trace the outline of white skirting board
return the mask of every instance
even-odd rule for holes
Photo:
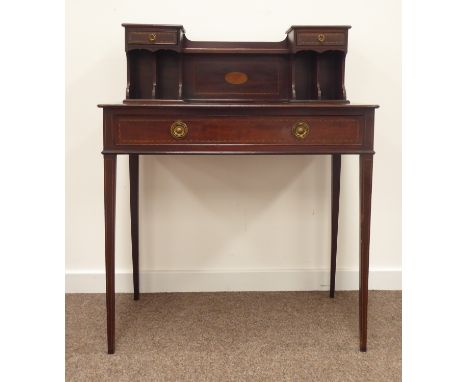
[[[140,292],[145,293],[172,292],[207,292],[230,291],[325,291],[329,289],[329,283],[330,271],[323,269],[287,269],[219,270],[187,269],[140,271]],[[66,272],[66,293],[100,293],[105,292],[105,276],[103,272]],[[369,290],[402,290],[402,280],[401,269],[371,269],[369,275]],[[336,276],[336,290],[357,290],[359,286],[359,269],[337,269]],[[115,280],[115,288],[118,293],[133,293],[132,272],[117,272]]]

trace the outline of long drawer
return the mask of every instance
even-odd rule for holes
[[[343,145],[358,146],[362,144],[363,138],[363,118],[359,116],[307,117],[302,118],[294,117],[211,117],[178,119],[168,118],[152,118],[137,116],[121,116],[115,124],[114,145],[119,146],[135,145],[188,144],[226,144],[299,145]]]

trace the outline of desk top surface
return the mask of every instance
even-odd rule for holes
[[[225,108],[232,109],[249,109],[253,108],[268,109],[274,108],[279,109],[293,109],[302,108],[335,110],[368,109],[374,109],[379,108],[379,105],[371,104],[354,104],[332,103],[319,102],[315,101],[275,102],[210,102],[179,101],[148,100],[138,100],[140,101],[110,104],[98,104],[98,108],[123,108],[127,109],[138,108],[154,108],[158,109],[165,108],[176,108],[185,109],[198,108],[221,109]]]

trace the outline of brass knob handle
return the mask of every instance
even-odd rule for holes
[[[187,135],[188,131],[188,127],[184,122],[180,121],[177,121],[172,124],[170,128],[170,132],[173,137],[177,139],[181,139],[185,137]]]
[[[325,40],[325,35],[323,34],[318,34],[317,39],[319,42],[324,42]]]
[[[305,138],[309,133],[310,129],[309,125],[305,122],[297,122],[293,127],[292,132],[295,137],[295,138],[300,139],[305,139]]]
[[[151,33],[148,35],[148,39],[151,43],[152,42],[156,41],[156,33]]]

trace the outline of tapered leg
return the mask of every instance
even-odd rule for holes
[[[332,178],[331,182],[332,198],[332,206],[331,211],[332,215],[331,232],[332,230],[331,243],[331,261],[330,284],[330,298],[334,298],[335,292],[336,259],[337,251],[338,222],[339,210],[340,184],[341,162],[341,154],[332,155]]]
[[[108,353],[112,355],[115,351],[115,262],[115,207],[116,185],[116,155],[104,154],[104,195],[105,217],[105,258],[106,280],[106,296],[107,318],[107,327]]]
[[[138,212],[139,206],[138,200],[139,196],[139,155],[130,155],[129,158],[130,188],[130,200],[131,222],[131,231],[132,251],[133,273],[134,300],[139,300],[139,223],[138,225],[139,216]]]
[[[369,254],[370,231],[371,209],[372,181],[373,155],[369,154],[362,154],[360,157],[360,276],[359,299],[359,312],[360,334],[360,350],[364,353],[367,349],[367,319],[368,297]]]

